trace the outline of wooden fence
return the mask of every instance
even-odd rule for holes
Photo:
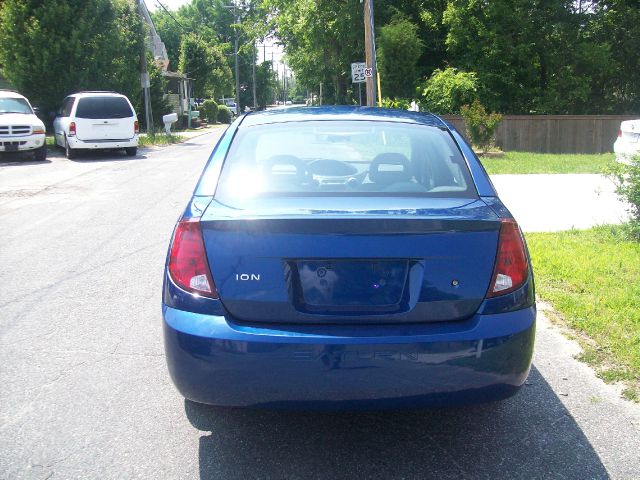
[[[613,151],[613,144],[617,136],[621,121],[637,118],[640,116],[601,115],[504,115],[502,120],[496,132],[496,144],[504,151],[522,151],[552,153],[604,153]],[[463,117],[456,115],[444,115],[443,118],[453,124],[466,137],[466,133]]]

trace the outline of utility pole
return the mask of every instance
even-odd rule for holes
[[[366,67],[372,69],[372,76],[366,78],[366,96],[367,106],[375,106],[376,102],[376,86],[377,70],[376,59],[375,36],[374,14],[373,7],[373,0],[364,0],[364,19],[365,41],[365,57]]]
[[[236,13],[236,4],[234,0],[233,6],[234,18],[234,40],[235,74],[235,80],[236,102],[236,113],[238,116],[242,113],[240,102],[240,90],[239,73],[238,50],[238,36],[237,27],[238,19]]]
[[[149,90],[150,84],[146,58],[146,44],[147,40],[146,38],[142,45],[142,49],[140,59],[141,86],[142,86],[144,94],[145,112],[145,118],[147,133],[153,133],[153,118],[151,108],[151,102]],[[141,19],[144,24],[145,21],[145,11],[146,7],[144,4],[144,0],[140,0],[138,4],[138,8]]]
[[[257,110],[257,105],[256,84],[256,72],[255,68],[256,58],[256,48],[255,41],[254,39],[253,46],[253,56],[252,65],[253,87],[253,106],[254,110]]]
[[[238,55],[239,41],[237,27],[238,21],[239,21],[237,13],[237,0],[232,0],[232,5],[224,5],[221,7],[229,9],[233,9],[234,25],[234,57],[235,63],[234,67],[235,77],[235,87],[236,103],[237,115],[240,115],[241,111],[240,104],[240,93],[239,70]]]

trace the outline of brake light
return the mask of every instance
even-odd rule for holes
[[[619,130],[618,133],[618,138],[621,138],[622,136],[622,130]]]
[[[139,132],[139,123],[136,119],[134,122],[134,134],[138,134]]]
[[[529,267],[525,250],[524,241],[516,220],[510,219],[503,219],[501,225],[495,266],[490,289],[486,297],[493,297],[510,293],[521,287],[527,279],[529,271]]]
[[[198,219],[180,220],[175,230],[170,250],[168,270],[173,281],[180,287],[189,292],[212,298],[219,298],[211,275],[205,252],[204,243]]]
[[[76,126],[75,122],[70,122],[69,127],[69,131],[68,136],[75,136],[76,134]]]

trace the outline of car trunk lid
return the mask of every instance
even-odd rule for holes
[[[471,316],[483,301],[490,283],[495,260],[500,222],[495,213],[481,200],[454,198],[369,198],[299,198],[291,208],[291,200],[275,199],[249,202],[240,208],[226,206],[214,200],[201,218],[205,247],[214,280],[223,305],[236,320],[247,322],[324,323],[391,323],[459,320]]]

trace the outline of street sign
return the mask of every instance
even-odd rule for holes
[[[371,67],[369,67],[364,69],[364,76],[367,78],[371,78],[373,75],[373,68]]]
[[[366,62],[356,62],[351,64],[352,83],[361,83],[365,82],[366,75],[365,74],[366,66]]]

